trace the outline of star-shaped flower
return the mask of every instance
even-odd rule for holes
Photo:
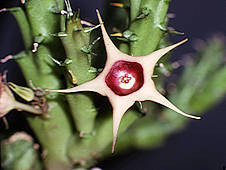
[[[120,123],[122,117],[129,108],[137,101],[145,101],[149,100],[163,105],[183,115],[191,118],[200,119],[200,117],[189,115],[183,112],[176,107],[157,91],[153,81],[151,78],[152,77],[154,68],[157,62],[164,54],[178,46],[187,41],[187,39],[175,44],[159,50],[155,51],[149,55],[143,56],[130,56],[119,51],[113,43],[109,37],[104,26],[100,15],[97,9],[97,13],[100,24],[103,37],[107,54],[107,60],[104,68],[102,72],[94,79],[78,86],[74,87],[70,89],[56,90],[49,90],[55,92],[70,93],[74,92],[89,91],[96,92],[104,96],[107,96],[112,106],[113,110],[113,135],[112,152],[114,151],[114,147],[116,142],[117,134]]]

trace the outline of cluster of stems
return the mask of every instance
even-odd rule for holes
[[[25,140],[17,142],[2,142],[3,152],[2,157],[4,168],[14,170],[29,166],[39,170],[44,168],[50,170],[69,170],[73,168],[89,168],[95,165],[97,160],[102,159],[111,154],[112,132],[112,113],[110,105],[104,106],[97,102],[97,100],[105,101],[93,93],[85,92],[64,95],[55,93],[44,94],[40,97],[45,99],[48,105],[47,113],[40,115],[24,114],[41,147],[40,161],[37,157],[38,150],[33,148],[33,142]],[[93,79],[97,76],[99,70],[93,67],[94,61],[98,61],[98,55],[94,55],[92,49],[94,45],[92,32],[93,28],[86,28],[82,23],[90,24],[80,19],[80,11],[72,12],[69,2],[61,0],[27,0],[22,2],[21,6],[5,10],[13,14],[17,21],[22,34],[26,50],[12,57],[19,65],[28,84],[32,81],[33,86],[39,89],[57,89],[70,88]],[[209,43],[200,53],[201,59],[190,63],[178,81],[177,88],[171,91],[169,98],[178,105],[183,106],[183,110],[191,113],[204,111],[222,97],[226,90],[225,84],[226,68],[219,69],[224,54],[222,41],[215,37],[214,43]],[[121,31],[118,44],[120,50],[132,56],[141,56],[146,55],[167,44],[168,31],[166,27],[167,23],[167,13],[170,1],[166,0],[128,0],[121,3],[112,3],[115,13],[120,13],[123,18],[125,27]],[[187,120],[167,109],[163,109],[150,102],[144,102],[141,109],[138,104],[128,111],[122,119],[118,134],[122,134],[116,147],[116,153],[130,147],[143,148],[159,146],[170,133],[182,128]],[[163,86],[164,78],[168,76],[174,65],[165,60],[157,66],[156,72],[159,76],[156,80],[157,86]],[[21,150],[8,148],[21,146],[29,148],[30,153],[35,159],[31,161],[31,157],[25,156],[14,156],[12,160],[8,161],[9,154],[22,155]],[[216,92],[216,85],[220,87]],[[96,15],[95,10],[92,15]]]

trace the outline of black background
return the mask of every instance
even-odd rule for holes
[[[97,165],[105,170],[223,170],[226,165],[226,100],[222,100],[213,108],[203,115],[200,121],[191,120],[187,128],[183,132],[170,136],[163,147],[152,150],[140,151],[136,150],[121,156],[115,156]],[[226,33],[226,0],[172,0],[169,11],[176,14],[176,18],[170,21],[169,25],[185,33],[190,40],[183,48],[178,48],[174,53],[174,57],[176,58],[185,53],[193,52],[192,44],[193,40],[197,39],[208,40],[206,39],[215,33]],[[23,50],[23,43],[15,20],[11,15],[4,13],[0,13],[0,57],[3,57],[9,54],[15,54],[22,50]],[[95,11],[96,8],[103,9],[108,1],[100,0],[71,0],[74,9],[81,8],[81,16],[85,19],[97,23]],[[12,61],[8,63],[0,66],[0,72],[7,69],[8,71],[8,79],[20,84],[23,84],[23,78],[16,64]],[[0,0],[0,7],[11,7],[17,5],[19,0]],[[11,115],[16,112],[11,112],[8,116],[9,122],[12,127],[16,123],[15,116]],[[21,119],[17,129],[22,130],[27,127],[20,125],[26,123]],[[176,42],[179,39],[178,36],[171,36],[172,42]]]

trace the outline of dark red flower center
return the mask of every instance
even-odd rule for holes
[[[112,66],[110,70],[105,78],[105,81],[108,87],[116,94],[120,96],[124,96],[132,93],[138,90],[143,86],[144,82],[143,70],[142,65],[136,62],[132,62],[120,60],[120,61],[115,62]]]

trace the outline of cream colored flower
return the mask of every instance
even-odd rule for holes
[[[70,93],[74,92],[87,91],[92,91],[108,97],[113,109],[113,137],[112,152],[114,151],[114,147],[116,142],[117,134],[120,123],[122,117],[129,108],[137,101],[145,101],[149,100],[163,105],[183,115],[191,118],[200,119],[200,117],[189,115],[183,112],[176,107],[157,91],[153,81],[151,78],[152,77],[154,68],[158,60],[168,52],[178,46],[187,41],[187,39],[175,44],[159,50],[155,51],[149,55],[143,56],[130,56],[119,51],[113,43],[109,37],[106,31],[104,26],[100,15],[97,10],[98,17],[101,27],[103,37],[107,53],[107,60],[103,71],[94,79],[90,81],[70,89],[58,90],[49,90],[55,92]]]

